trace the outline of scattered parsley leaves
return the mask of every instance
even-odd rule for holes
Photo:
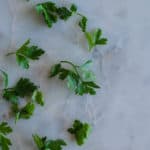
[[[16,58],[18,65],[25,69],[28,69],[29,67],[29,60],[38,60],[42,54],[43,55],[45,53],[44,51],[36,46],[32,45],[34,46],[29,46],[30,42],[29,38],[16,52],[11,52],[6,55],[7,56],[15,54],[16,56]]]
[[[9,148],[12,144],[10,139],[6,137],[6,135],[12,132],[12,128],[10,126],[9,127],[7,122],[2,122],[0,125],[0,146],[2,150],[9,150]]]
[[[37,146],[39,150],[62,150],[62,147],[67,145],[65,141],[61,139],[51,140],[47,140],[47,137],[40,137],[39,135],[35,134],[33,136],[34,141]]]
[[[68,132],[74,135],[76,140],[77,144],[81,146],[82,145],[86,142],[85,141],[88,137],[91,130],[91,126],[87,123],[82,123],[81,121],[77,120],[75,120],[73,124],[73,127],[68,129]]]
[[[65,80],[66,78],[67,83],[67,87],[71,90],[75,92],[75,94],[80,95],[86,94],[95,95],[96,93],[95,88],[100,88],[95,82],[95,77],[94,73],[90,70],[89,71],[89,66],[92,62],[93,61],[88,61],[83,64],[80,66],[78,66],[72,63],[73,62],[66,61],[62,61],[58,64],[56,64],[51,67],[50,76],[50,78],[54,77],[58,75],[58,78],[62,80]],[[67,69],[62,66],[64,63],[69,65],[73,68],[71,69]]]

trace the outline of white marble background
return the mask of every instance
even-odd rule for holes
[[[10,80],[10,86],[14,84],[18,78],[22,76],[31,78],[35,83],[39,85],[45,94],[46,104],[44,108],[37,107],[34,116],[29,120],[21,120],[15,125],[13,119],[7,120],[14,129],[14,131],[11,137],[13,144],[10,150],[36,150],[37,148],[33,142],[31,134],[35,133],[52,138],[63,138],[68,142],[68,146],[63,150],[75,150],[79,149],[84,150],[150,150],[150,101],[149,97],[150,89],[150,71],[149,67],[150,61],[150,46],[149,42],[150,28],[150,0],[72,0],[55,0],[59,4],[68,4],[73,2],[77,5],[80,12],[86,15],[89,19],[89,30],[97,27],[101,27],[109,41],[107,46],[102,47],[98,46],[93,53],[86,52],[84,38],[77,25],[77,17],[73,17],[66,22],[60,21],[50,29],[42,22],[34,9],[34,5],[40,0],[30,0],[30,3],[23,0],[0,0],[0,68],[8,72]],[[97,76],[97,82],[103,87],[98,91],[96,96],[76,96],[68,91],[63,82],[56,79],[48,79],[47,76],[51,66],[52,65],[62,59],[67,59],[79,64],[88,59],[93,59],[93,69]],[[8,51],[18,48],[27,38],[31,38],[32,42],[45,50],[46,54],[38,61],[32,62],[29,70],[23,70],[17,66],[14,57],[4,57]],[[88,140],[84,146],[78,147],[74,141],[70,137],[66,130],[76,118],[86,121],[92,124],[93,130]],[[0,106],[0,120],[4,120],[3,116],[9,113],[8,103],[1,101]]]

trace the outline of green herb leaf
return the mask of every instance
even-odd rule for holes
[[[60,19],[65,20],[65,21],[69,19],[72,14],[72,12],[68,9],[65,7],[61,7],[57,9],[57,13]]]
[[[32,100],[36,102],[38,104],[42,106],[44,106],[44,97],[42,92],[37,90],[35,91],[34,92],[32,96]]]
[[[94,32],[94,33],[85,32],[85,36],[88,42],[89,50],[90,51],[97,45],[106,45],[107,43],[107,39],[105,38],[100,37],[102,36],[102,30],[100,29],[96,29]]]
[[[77,12],[77,6],[74,4],[72,4],[70,8],[70,9],[73,13]]]
[[[86,17],[84,15],[81,20],[79,22],[79,26],[82,30],[82,32],[86,32],[87,26],[87,21],[88,21]]]
[[[12,129],[9,125],[8,127],[8,123],[4,122],[3,121],[0,125],[0,146],[2,150],[9,150],[9,147],[12,145],[11,140],[6,137],[6,135],[12,132]]]
[[[70,11],[68,8],[64,7],[57,7],[55,3],[51,2],[43,2],[45,3],[40,3],[36,5],[36,9],[38,13],[43,15],[45,21],[48,27],[50,28],[54,25],[53,24],[57,22],[58,18],[62,20],[66,20],[64,21],[68,20],[77,9],[77,7],[73,4],[70,9]]]
[[[29,67],[29,60],[38,60],[42,54],[43,55],[45,53],[44,51],[36,46],[29,46],[30,42],[29,38],[17,51],[12,53],[8,53],[7,56],[10,55],[15,54],[16,56],[16,60],[19,66],[20,66],[25,69],[28,69]]]
[[[37,89],[37,86],[33,83],[29,80],[31,79],[25,78],[20,78],[20,80],[19,80],[14,88],[18,96],[23,97],[27,96],[31,96],[33,92]]]
[[[65,141],[61,139],[51,140],[47,140],[47,137],[40,137],[39,135],[35,134],[33,136],[34,141],[37,146],[39,150],[62,150],[62,146],[66,146],[67,145]]]
[[[35,107],[34,103],[30,102],[29,102],[22,108],[18,108],[20,107],[16,104],[12,105],[12,110],[16,117],[14,118],[16,118],[15,121],[16,122],[20,119],[28,119],[33,115],[35,108]]]
[[[73,124],[73,127],[68,129],[68,132],[74,135],[76,140],[77,144],[81,146],[82,145],[86,142],[85,141],[88,137],[91,130],[91,126],[87,123],[82,123],[81,121],[77,120],[75,120]]]

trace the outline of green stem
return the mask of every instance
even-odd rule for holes
[[[61,63],[65,63],[71,65],[76,73],[76,74],[80,76],[77,69],[78,66],[74,65],[72,62],[66,61],[60,61]]]
[[[13,55],[17,53],[15,52],[9,52],[11,53],[7,53],[6,56]]]

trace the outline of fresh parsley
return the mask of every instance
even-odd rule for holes
[[[86,94],[95,95],[96,93],[95,89],[97,88],[101,88],[95,83],[95,77],[94,73],[90,70],[89,69],[90,64],[91,66],[92,61],[90,60],[88,61],[87,61],[83,64],[80,66],[76,65],[71,62],[67,61],[60,61],[60,63],[56,64],[51,67],[50,76],[51,78],[57,76],[58,74],[58,78],[62,80],[66,80],[67,83],[67,87],[71,90],[75,92],[75,94],[80,95]],[[63,67],[62,64],[67,64],[71,66],[72,68],[73,69],[68,69]]]
[[[43,55],[45,53],[44,51],[36,46],[32,45],[34,46],[29,46],[30,42],[29,38],[16,52],[11,52],[6,55],[7,56],[15,54],[16,56],[16,60],[19,66],[20,66],[25,69],[28,69],[29,67],[29,60],[38,60],[42,54]]]
[[[15,123],[20,119],[28,119],[33,115],[35,108],[35,104],[32,102],[28,102],[24,107],[20,108],[19,107],[17,104],[13,104],[12,107],[12,111],[15,115]]]
[[[81,146],[82,145],[86,142],[85,141],[88,137],[91,130],[91,126],[87,123],[82,123],[81,121],[77,120],[75,120],[73,124],[73,127],[68,129],[68,132],[74,135],[76,140],[77,144]]]
[[[86,17],[79,14],[81,16],[82,16],[81,20],[79,22],[79,26],[81,29],[83,33],[84,33],[88,43],[89,51],[90,51],[97,45],[106,45],[107,43],[107,39],[102,37],[102,30],[98,28],[99,29],[97,29],[92,33],[88,32],[87,29],[87,21],[88,21]]]
[[[55,22],[56,23],[58,20],[59,19],[63,20],[65,21],[69,19],[73,14],[73,13],[77,11],[77,7],[73,4],[71,5],[70,9],[69,9],[65,7],[57,7],[55,3],[50,1],[48,2],[40,3],[36,5],[36,10],[38,14],[42,14],[46,23],[49,28],[51,28]]]
[[[35,134],[33,136],[34,141],[37,146],[38,150],[62,150],[62,147],[67,145],[65,141],[61,139],[52,140],[48,140],[47,137],[40,137],[39,135]]]
[[[44,105],[44,98],[42,92],[38,90],[38,87],[27,78],[20,78],[19,80],[14,87],[9,88],[5,88],[3,91],[3,98],[8,101],[11,102],[12,106],[12,111],[15,115],[16,117],[16,121],[17,121],[22,118],[25,119],[29,119],[32,115],[34,111],[35,107],[35,103],[36,103],[42,106]],[[28,101],[24,107],[20,108],[19,103],[19,99],[26,97],[31,101]]]
[[[7,122],[2,122],[0,125],[0,146],[2,150],[9,150],[9,148],[12,144],[11,141],[7,136],[8,134],[12,132],[12,128],[10,126],[9,127]]]

